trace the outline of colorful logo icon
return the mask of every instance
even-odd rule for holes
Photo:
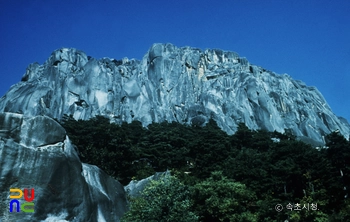
[[[34,188],[31,188],[30,191],[30,196],[29,193],[29,189],[25,188],[24,191],[24,200],[27,202],[21,203],[20,203],[19,199],[22,198],[23,194],[22,190],[21,190],[17,188],[10,188],[10,199],[12,199],[9,204],[9,211],[12,213],[14,209],[13,209],[15,204],[16,208],[16,211],[14,212],[18,212],[22,211],[26,213],[34,213],[34,204],[32,201],[34,200],[35,196]],[[11,195],[11,193],[17,193],[17,195]]]

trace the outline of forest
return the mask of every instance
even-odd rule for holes
[[[237,132],[233,135],[228,135],[218,127],[215,121],[211,120],[204,126],[191,126],[173,122],[152,123],[146,127],[136,121],[119,125],[110,122],[108,118],[97,116],[89,120],[75,120],[70,116],[65,116],[60,123],[66,130],[69,137],[77,147],[81,161],[97,166],[126,186],[131,180],[139,180],[152,175],[156,172],[171,172],[160,179],[151,182],[139,196],[129,198],[129,211],[123,216],[122,221],[246,221],[350,221],[350,203],[349,199],[350,179],[350,142],[337,131],[327,134],[325,147],[314,147],[299,140],[290,133],[269,132],[262,130],[250,130],[243,123],[239,124]]]

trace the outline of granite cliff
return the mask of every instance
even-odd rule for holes
[[[303,82],[296,80],[285,74],[280,75],[255,65],[250,64],[246,58],[240,57],[237,53],[214,49],[204,50],[188,47],[179,48],[171,44],[154,44],[146,54],[141,61],[126,58],[119,60],[106,58],[95,59],[78,50],[64,48],[54,51],[47,61],[42,65],[36,63],[29,65],[21,81],[12,87],[0,100],[0,112],[12,112],[31,116],[44,115],[59,119],[65,114],[71,114],[77,119],[88,119],[96,115],[104,115],[110,117],[113,122],[117,122],[137,120],[141,121],[145,126],[151,122],[172,121],[177,121],[181,123],[201,125],[206,123],[209,118],[213,118],[223,130],[230,134],[235,133],[238,122],[244,122],[249,128],[283,132],[287,130],[299,137],[323,143],[325,135],[335,130],[339,130],[348,139],[350,128],[348,123],[335,115],[319,91],[314,87],[306,86]]]
[[[0,113],[0,221],[118,221],[127,209],[125,191],[121,184],[107,175],[97,167],[87,164],[81,163],[76,151],[71,143],[64,130],[56,121],[44,116],[26,117],[20,114],[8,113]],[[20,207],[20,212],[9,212],[10,195],[14,195],[17,193],[10,193],[11,188],[25,189],[23,188],[34,188],[34,213],[25,213]],[[23,196],[18,200],[21,204],[25,203]],[[17,208],[15,203],[13,209]]]
[[[36,63],[29,65],[21,81],[12,87],[0,100],[0,201],[1,205],[0,220],[43,221],[118,221],[127,209],[124,187],[95,166],[81,163],[75,150],[64,130],[53,118],[60,120],[64,114],[72,115],[77,119],[88,119],[97,115],[103,115],[118,123],[136,120],[141,121],[145,127],[152,122],[175,121],[185,124],[204,125],[212,117],[222,129],[230,134],[235,132],[239,123],[244,122],[249,128],[283,132],[287,131],[301,138],[322,144],[326,134],[338,129],[347,139],[350,133],[350,125],[345,119],[339,118],[334,114],[321,94],[316,88],[307,86],[285,74],[280,75],[250,63],[236,53],[214,49],[205,51],[189,47],[178,48],[170,44],[154,44],[141,61],[125,58],[121,60],[107,58],[95,59],[78,50],[63,48],[55,51],[43,65]],[[9,188],[35,188],[35,213],[9,213]],[[152,177],[138,182],[133,181],[126,188],[131,195],[135,195],[151,179],[156,179]]]

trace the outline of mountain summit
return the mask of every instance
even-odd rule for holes
[[[47,61],[42,65],[36,63],[29,65],[21,81],[12,87],[0,100],[0,112],[11,112],[23,114],[27,116],[46,115],[60,120],[64,114],[72,115],[77,119],[88,119],[97,115],[105,115],[115,122],[131,121],[136,120],[141,121],[145,125],[153,122],[174,121],[186,124],[203,125],[212,117],[222,129],[230,134],[235,132],[239,123],[244,122],[249,128],[283,132],[287,131],[301,138],[307,138],[324,144],[324,136],[334,130],[338,130],[348,139],[350,128],[348,123],[335,115],[319,91],[314,87],[306,86],[303,82],[296,80],[285,74],[280,75],[255,65],[250,64],[246,58],[240,57],[237,53],[215,49],[202,50],[197,48],[185,47],[179,48],[171,44],[154,44],[146,54],[141,61],[126,58],[119,60],[107,58],[95,59],[78,50],[65,48],[54,51]]]

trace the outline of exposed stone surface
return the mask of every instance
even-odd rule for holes
[[[282,132],[287,129],[299,137],[306,137],[319,142],[323,142],[323,136],[337,129],[347,138],[349,137],[349,125],[334,114],[321,94],[316,88],[306,86],[302,81],[293,80],[289,75],[279,75],[249,63],[247,59],[240,57],[237,53],[218,50],[202,50],[188,47],[178,48],[171,44],[154,44],[141,61],[124,59],[118,60],[105,58],[101,59],[88,58],[83,52],[73,49],[64,48],[53,52],[49,59],[43,65],[33,64],[29,66],[21,82],[12,87],[5,96],[0,99],[0,112],[14,112],[32,116],[45,115],[59,119],[65,114],[71,114],[77,119],[87,119],[96,115],[106,115],[116,122],[137,120],[142,121],[145,126],[151,122],[174,121],[190,124],[205,124],[210,117],[215,119],[220,127],[230,134],[235,133],[238,122],[244,122],[250,129],[263,129]]]
[[[170,171],[167,171],[163,172],[157,172],[153,175],[148,177],[141,180],[132,180],[128,185],[124,187],[128,195],[132,197],[138,197],[147,185],[153,180],[158,180],[162,177],[166,175],[170,175]]]
[[[124,188],[121,184],[107,175],[95,166],[81,163],[74,148],[66,136],[65,131],[58,123],[50,118],[41,116],[33,117],[25,117],[21,114],[7,113],[0,113],[0,221],[118,221],[126,210],[126,201]],[[10,188],[34,188],[35,192],[34,205],[35,213],[15,212],[9,213]],[[20,202],[25,202],[21,197]]]

